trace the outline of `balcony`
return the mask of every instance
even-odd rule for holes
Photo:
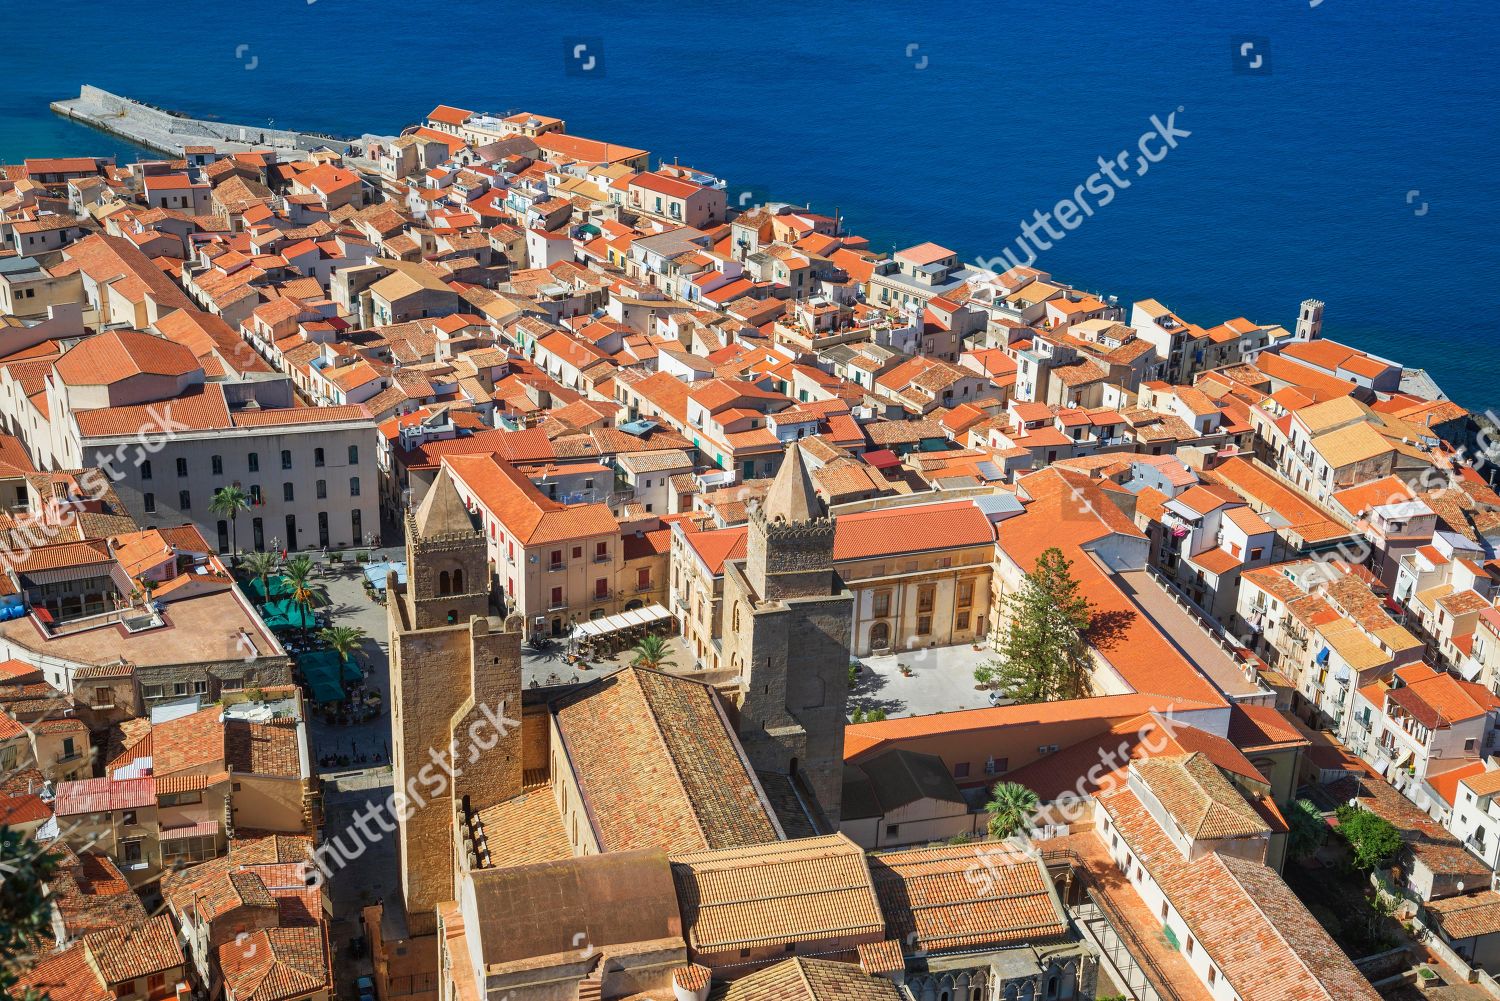
[[[547,568],[547,572],[559,572],[565,569],[567,564],[560,562],[558,563],[549,564]]]

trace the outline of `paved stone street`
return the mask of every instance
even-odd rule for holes
[[[859,658],[862,666],[850,691],[850,713],[858,706],[867,710],[882,709],[890,716],[907,716],[985,707],[990,706],[985,691],[976,689],[973,672],[978,665],[995,658],[995,653],[987,647],[977,651],[969,644],[955,646],[917,649],[891,655]],[[906,664],[913,672],[910,677],[900,674],[900,664]]]
[[[319,579],[329,597],[328,613],[333,624],[360,628],[366,633],[357,658],[367,672],[366,687],[382,696],[382,711],[372,720],[360,723],[329,724],[316,712],[310,713],[309,728],[315,764],[323,775],[378,765],[388,765],[390,761],[390,696],[387,625],[384,605],[369,601],[363,588],[363,566],[348,561],[335,575]],[[367,762],[325,766],[316,764],[326,754],[342,754],[353,757],[361,753],[367,756]],[[372,559],[393,555],[400,559],[399,550],[377,550],[372,552]]]
[[[324,838],[352,851],[359,844],[359,854],[329,880],[328,887],[333,910],[330,928],[330,945],[334,958],[337,997],[356,998],[355,979],[372,971],[368,954],[356,957],[349,944],[364,932],[359,918],[363,907],[382,901],[400,898],[399,848],[395,834],[383,835],[377,822],[367,822],[365,826],[377,836],[368,840],[359,833],[353,819],[357,812],[367,814],[374,805],[385,803],[391,792],[390,774],[382,769],[325,782],[325,819]]]

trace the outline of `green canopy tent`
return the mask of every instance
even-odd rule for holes
[[[241,583],[241,588],[255,604],[262,604],[284,600],[290,596],[291,591],[280,576],[272,575],[267,582],[268,587],[263,587],[262,580],[258,577],[253,577]]]
[[[316,628],[316,615],[311,609],[303,607],[288,599],[267,603],[260,611],[268,627],[275,629],[287,628],[310,629]]]
[[[317,651],[300,656],[297,660],[298,667],[312,691],[314,701],[321,703],[342,701],[345,697],[345,692],[340,680],[341,673],[339,656],[334,651]]]

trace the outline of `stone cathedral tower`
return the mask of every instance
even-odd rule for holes
[[[521,719],[520,623],[516,620],[504,626],[489,618],[490,575],[484,536],[474,525],[447,467],[442,467],[419,510],[406,514],[408,585],[396,588],[394,574],[388,582],[387,611],[390,640],[394,788],[415,793],[408,805],[397,812],[404,899],[410,933],[419,936],[436,930],[436,905],[453,899],[454,811],[466,798],[474,811],[514,798],[522,789],[521,725],[497,725],[496,719]]]
[[[787,775],[815,795],[829,822],[836,827],[839,817],[843,769],[843,742],[853,599],[844,589],[833,567],[834,528],[814,490],[797,444],[792,444],[764,502],[750,514],[746,559],[725,565],[724,638],[729,664],[739,672],[739,736],[755,770]]]

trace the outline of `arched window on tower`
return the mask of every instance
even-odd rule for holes
[[[464,593],[463,570],[457,569],[453,571],[452,584],[453,592],[459,594]]]
[[[446,570],[440,572],[438,580],[438,591],[439,595],[448,595],[452,593],[451,586],[450,573]]]

